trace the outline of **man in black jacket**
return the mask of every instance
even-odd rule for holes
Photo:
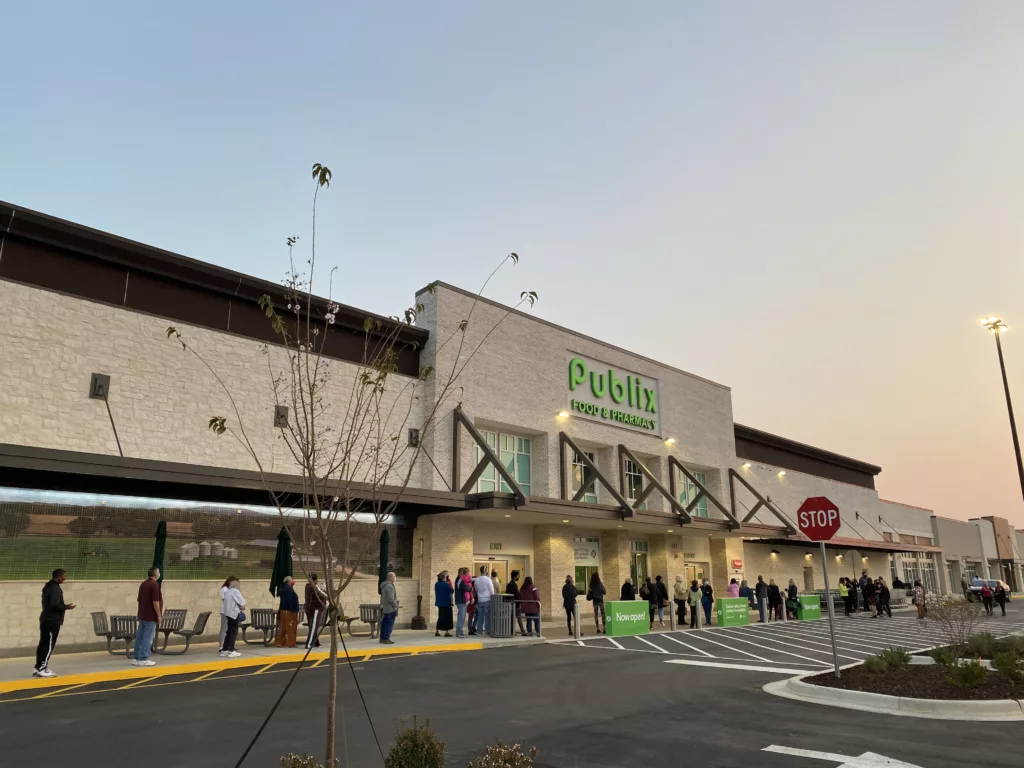
[[[47,667],[64,620],[65,611],[75,609],[75,604],[64,604],[61,585],[65,580],[65,570],[57,568],[53,571],[51,580],[47,582],[43,588],[41,597],[42,609],[40,617],[40,641],[37,647],[33,677],[51,678],[57,675]]]

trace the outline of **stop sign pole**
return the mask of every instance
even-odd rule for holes
[[[809,540],[819,542],[825,586],[824,593],[827,607],[834,664],[834,676],[840,678],[840,667],[834,623],[834,610],[830,592],[830,584],[828,575],[825,542],[832,539],[838,531],[841,522],[838,507],[825,497],[810,497],[803,502],[797,511],[797,522],[800,530]]]

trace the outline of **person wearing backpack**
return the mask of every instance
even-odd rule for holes
[[[562,591],[563,603],[567,618],[567,624],[569,636],[573,636],[573,620],[576,603],[579,592],[575,586],[572,575],[567,575]],[[580,637],[584,636],[581,630]]]
[[[1002,616],[1006,616],[1006,604],[1008,601],[1008,597],[1007,592],[1002,583],[998,582],[994,592],[994,600],[1001,607]]]
[[[993,603],[993,591],[987,582],[983,582],[981,589],[981,594],[982,600],[986,613],[991,616],[994,612]]]
[[[658,597],[658,592],[650,577],[646,576],[644,584],[640,587],[639,594],[640,598],[648,601],[649,607],[649,615],[650,629],[653,630],[654,626],[654,617],[657,609]]]
[[[692,580],[690,588],[687,593],[687,601],[689,605],[691,615],[690,628],[695,629],[699,628],[699,612],[703,594],[696,580]]]

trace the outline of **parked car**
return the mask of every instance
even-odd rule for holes
[[[994,593],[997,586],[1002,585],[1007,595],[1007,601],[1011,601],[1011,589],[1007,583],[1000,580],[974,578],[968,588],[967,596],[968,600],[981,600],[981,594],[982,586],[987,584]]]

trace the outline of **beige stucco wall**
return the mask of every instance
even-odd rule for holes
[[[94,635],[90,612],[104,611],[109,615],[135,615],[138,607],[137,598],[139,585],[138,581],[68,581],[63,586],[65,603],[76,603],[76,608],[66,613],[58,647],[103,641]],[[0,624],[0,651],[22,648],[28,650],[38,644],[41,583],[14,581],[0,584],[0,614],[4,619]],[[165,581],[162,586],[165,608],[187,608],[186,627],[192,627],[200,612],[211,611],[204,639],[215,638],[219,630],[220,581]],[[351,581],[340,601],[346,612],[355,612],[359,604],[379,602],[376,579]],[[406,627],[415,613],[416,579],[399,579],[397,585],[401,607],[397,624]],[[242,582],[241,590],[249,608],[275,608],[278,601],[270,595],[266,583]],[[297,587],[302,602],[304,585],[300,583]]]

